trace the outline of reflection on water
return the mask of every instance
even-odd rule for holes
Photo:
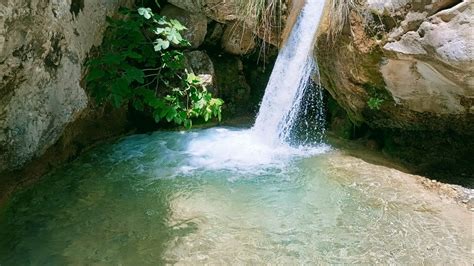
[[[273,150],[252,145],[252,153],[238,146],[238,142],[252,142],[245,131],[220,128],[186,133],[172,132],[128,137],[115,144],[99,147],[74,162],[51,174],[40,184],[18,195],[0,216],[0,265],[45,264],[119,264],[132,265],[169,263],[188,264],[256,264],[361,263],[434,264],[468,264],[472,263],[470,221],[462,221],[470,214],[461,208],[447,202],[402,178],[398,171],[369,164],[323,146],[300,153],[290,150]],[[227,138],[233,141],[226,143],[218,141]]]

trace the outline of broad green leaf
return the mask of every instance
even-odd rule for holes
[[[172,109],[167,106],[164,107],[159,111],[159,115],[161,119],[165,118],[167,115],[169,111],[170,110]]]
[[[154,31],[155,34],[160,35],[164,33],[168,30],[170,29],[168,28],[156,28]]]
[[[213,98],[210,100],[210,104],[213,105],[215,105],[219,106],[223,104],[224,102],[222,99],[218,98]]]
[[[161,17],[157,22],[157,24],[161,25],[172,26],[171,23],[166,20],[166,17]]]
[[[154,46],[154,50],[158,52],[158,51],[165,50],[170,47],[170,42],[168,40],[164,40],[159,38],[155,41]]]
[[[90,82],[101,78],[105,76],[106,73],[102,70],[99,68],[94,68],[96,67],[92,68],[91,68],[87,76],[86,81]]]
[[[183,38],[179,32],[174,28],[172,28],[169,33],[168,32],[167,38],[171,43],[176,44],[180,44],[180,43],[183,39]]]
[[[106,64],[114,64],[116,65],[121,63],[122,62],[122,58],[121,55],[112,53],[107,53],[103,58],[103,62]]]
[[[126,79],[131,82],[134,81],[136,81],[143,85],[144,82],[144,75],[145,77],[143,70],[137,68],[132,66],[125,68],[126,75]]]
[[[187,29],[184,25],[181,24],[178,20],[174,19],[170,19],[170,23],[172,24],[173,28],[174,28],[178,31],[181,31]]]
[[[178,125],[182,124],[183,121],[180,117],[176,116],[175,116],[173,120],[174,123]]]
[[[163,65],[173,70],[180,70],[184,68],[185,58],[183,53],[182,52],[170,50],[171,51],[167,51],[162,54]]]
[[[197,76],[192,72],[188,73],[187,72],[186,82],[189,84],[195,84],[197,85],[202,83],[202,82],[201,78]]]
[[[159,110],[155,110],[153,113],[153,117],[156,123],[160,122],[162,118],[160,115]]]
[[[115,80],[112,84],[111,91],[113,95],[118,95],[122,97],[128,97],[131,95],[132,91],[129,85],[130,85],[129,81],[128,80],[124,78],[122,78]]]
[[[146,19],[148,20],[149,19],[153,16],[153,12],[152,12],[151,8],[144,8],[142,7],[138,9],[138,13]]]
[[[124,56],[134,59],[142,59],[143,57],[142,55],[133,51],[128,51],[124,53]]]
[[[166,116],[166,120],[169,122],[171,122],[177,114],[176,110],[172,108],[170,108]]]
[[[114,107],[118,108],[122,105],[123,101],[123,100],[122,96],[115,94],[113,94],[112,97],[112,103]]]
[[[187,119],[187,112],[185,111],[180,111],[182,112],[178,112],[180,113],[178,114],[181,119],[183,120]]]

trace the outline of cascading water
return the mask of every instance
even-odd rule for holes
[[[316,63],[313,58],[313,50],[317,30],[323,13],[325,0],[308,0],[300,14],[285,45],[279,54],[267,87],[253,130],[261,139],[271,145],[277,145],[283,143],[302,143],[307,144],[308,140],[314,140],[304,128],[319,132],[317,139],[321,136],[324,130],[324,124],[322,102],[322,93],[320,87],[312,85],[311,75],[318,72]],[[297,123],[298,118],[308,112],[308,105],[317,111],[313,120]],[[309,87],[318,90],[307,93]]]
[[[295,156],[308,156],[328,151],[328,146],[320,143],[324,132],[324,114],[322,104],[322,94],[320,86],[313,84],[311,77],[312,73],[317,73],[317,66],[313,58],[313,49],[315,42],[315,38],[325,5],[325,0],[308,0],[300,14],[284,47],[279,54],[264,96],[254,127],[249,130],[239,130],[224,128],[209,129],[208,134],[201,134],[189,142],[188,152],[191,156],[191,166],[199,168],[239,169],[239,171],[255,171],[263,165],[268,166],[282,163]]]

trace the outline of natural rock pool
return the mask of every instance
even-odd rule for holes
[[[371,164],[325,145],[303,150],[273,149],[254,143],[248,130],[232,128],[216,128],[189,132],[158,132],[147,135],[135,135],[95,148],[71,163],[45,177],[42,182],[17,195],[0,214],[0,265],[79,264],[112,264],[135,265],[173,263],[182,264],[271,264],[352,263],[441,264],[470,265],[472,261],[472,217],[469,211],[452,200],[422,186],[417,178],[390,168]]]

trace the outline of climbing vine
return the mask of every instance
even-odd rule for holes
[[[151,112],[156,122],[163,120],[190,128],[192,124],[192,119],[200,117],[207,121],[213,118],[221,119],[221,108],[224,101],[212,97],[198,76],[186,69],[185,64],[185,59],[182,49],[190,45],[182,36],[181,32],[186,29],[179,21],[154,14],[151,8],[142,8],[134,10],[124,8],[120,10],[120,18],[107,18],[109,29],[100,50],[101,55],[88,61],[89,72],[86,78],[87,85],[93,96],[99,103],[110,102],[116,107],[130,105],[137,110]]]

